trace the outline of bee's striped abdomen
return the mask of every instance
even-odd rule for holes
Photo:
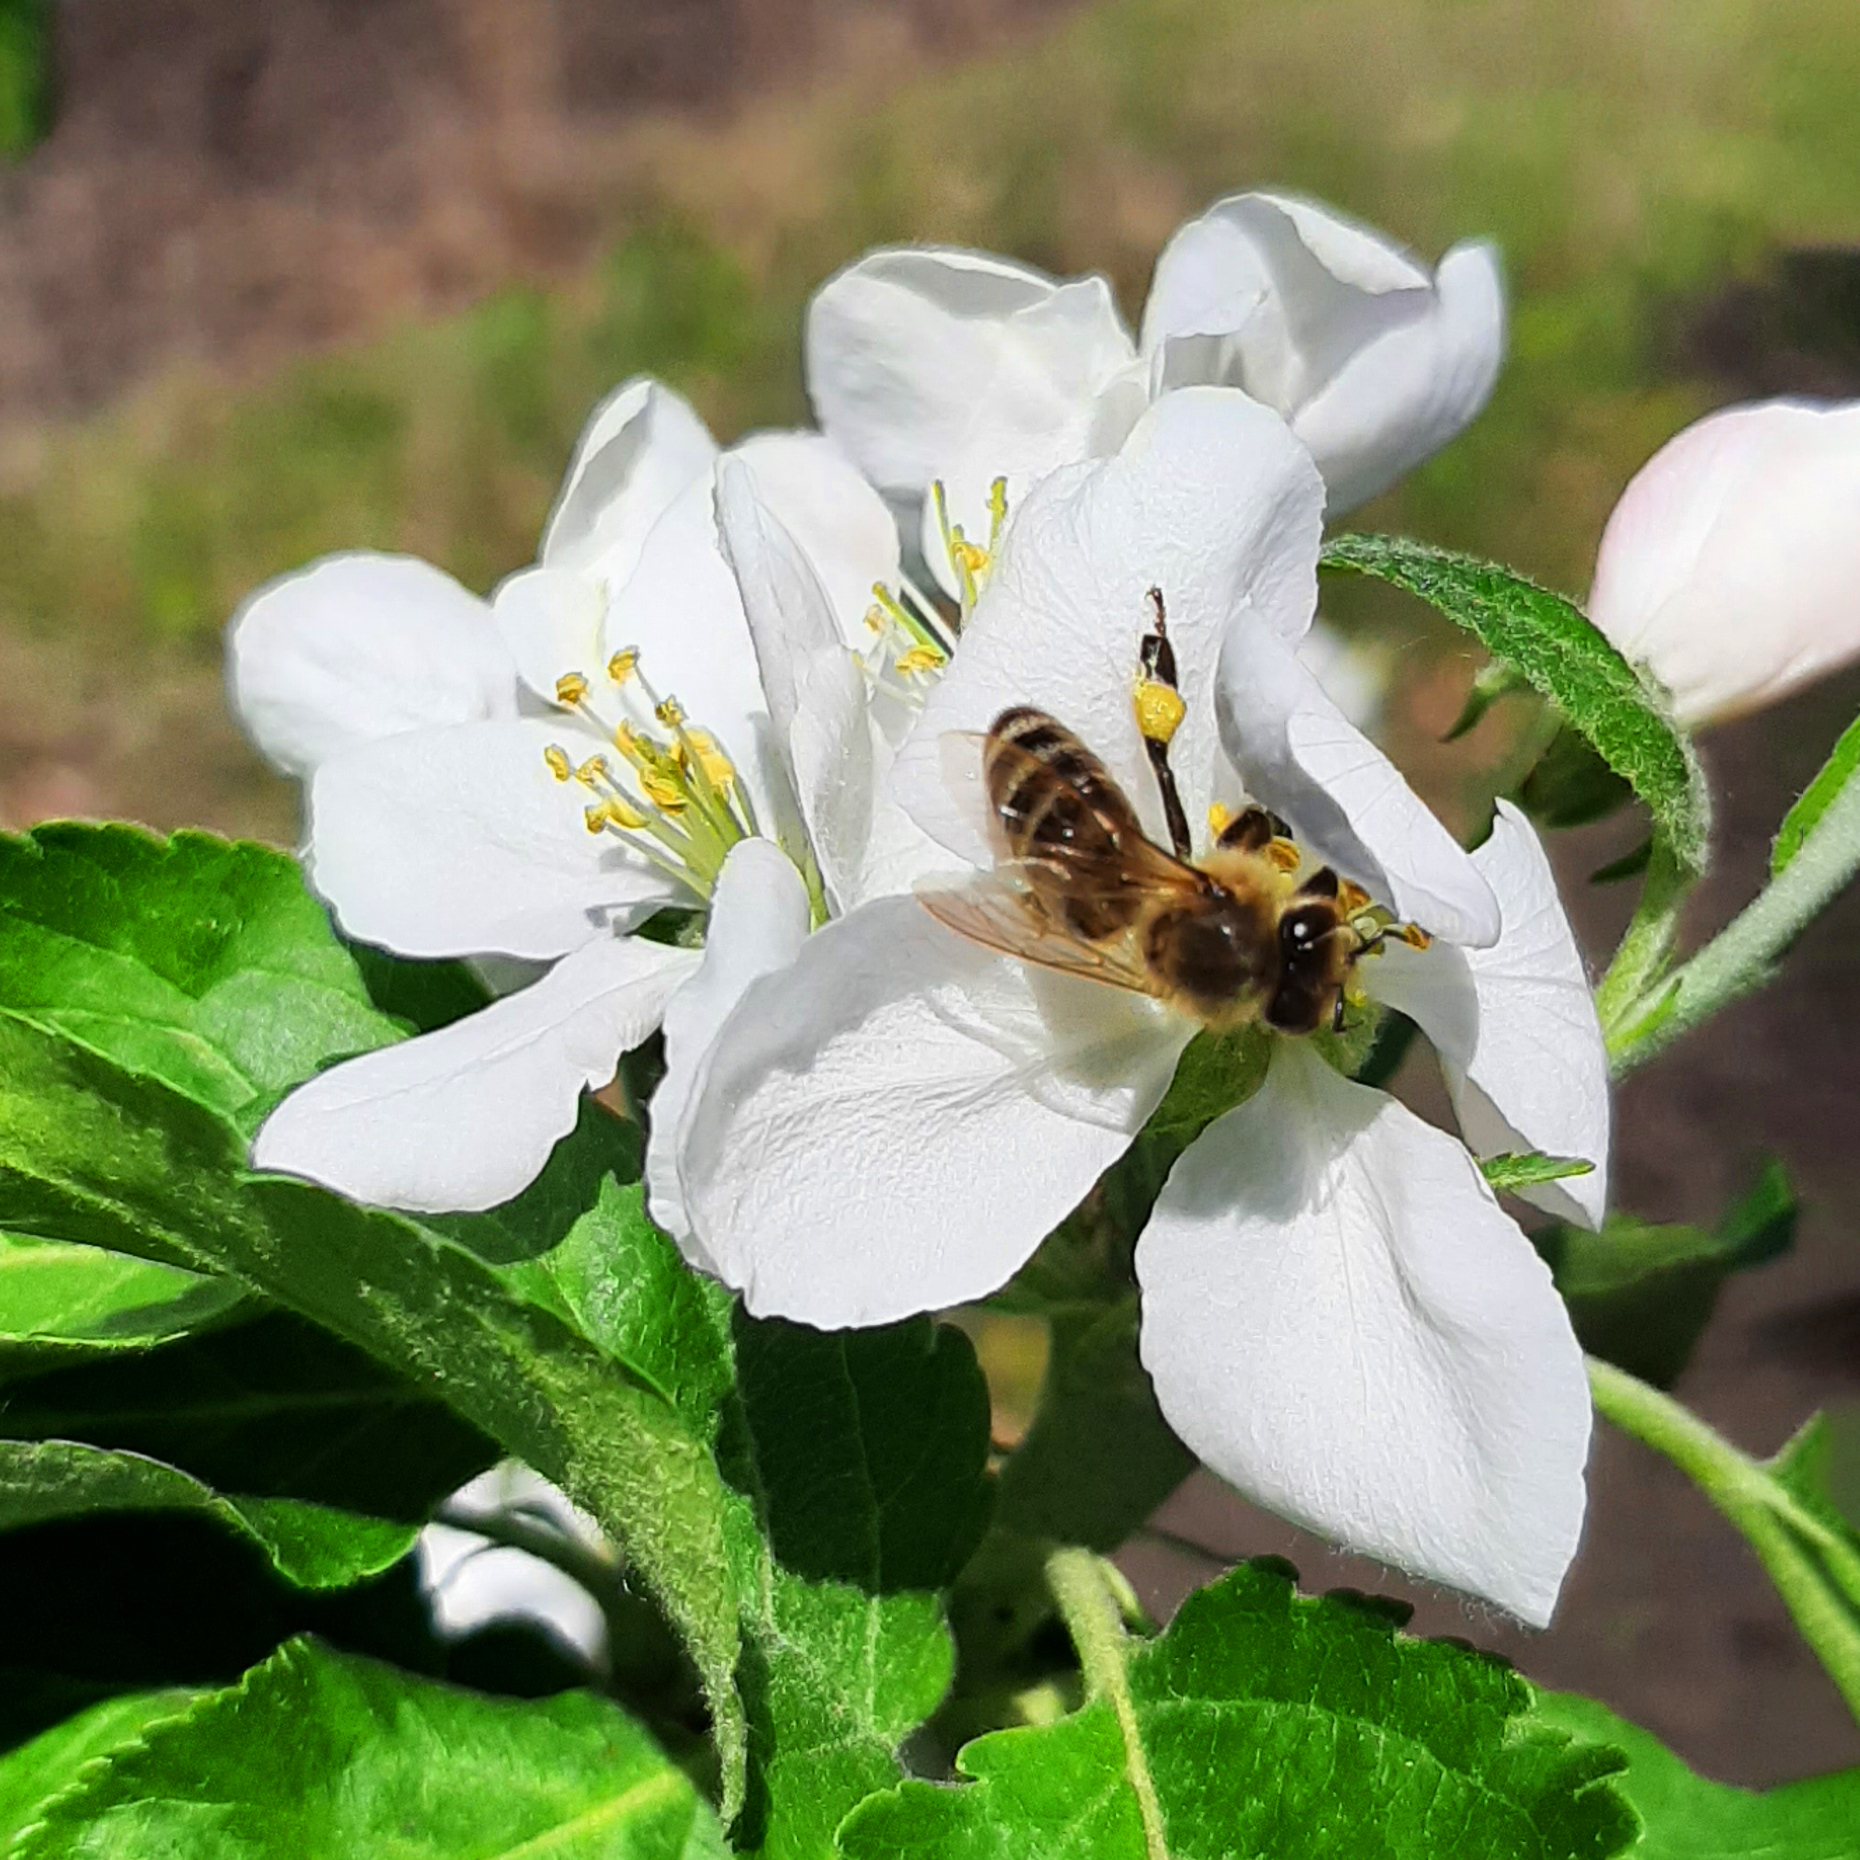
[[[1098,940],[1126,928],[1139,908],[1134,896],[1125,897],[1119,853],[1143,840],[1141,824],[1103,763],[1074,734],[1045,713],[1029,706],[1003,711],[989,730],[984,751],[984,772],[988,793],[1010,852],[1016,859],[1061,863],[1075,880],[1087,873],[1102,873],[1107,883],[1068,896],[1062,905],[1068,922],[1079,935]]]

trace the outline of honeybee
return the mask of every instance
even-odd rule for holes
[[[1339,876],[1328,866],[1300,879],[1287,869],[1285,825],[1261,807],[1249,807],[1228,821],[1203,861],[1192,862],[1186,818],[1166,757],[1173,721],[1142,731],[1161,789],[1174,851],[1149,840],[1131,803],[1101,761],[1071,730],[1043,711],[1021,705],[1001,712],[980,741],[984,781],[1006,857],[991,870],[959,888],[926,889],[920,900],[942,923],[977,942],[1026,961],[1155,997],[1219,1031],[1259,1019],[1285,1033],[1306,1034],[1342,1022],[1346,985],[1356,960],[1380,938],[1364,938],[1344,916]],[[1176,676],[1160,592],[1151,591],[1155,628],[1141,642],[1142,678],[1173,693]]]

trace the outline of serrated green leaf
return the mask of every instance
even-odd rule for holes
[[[1645,1823],[1637,1840],[1624,1851],[1630,1860],[1852,1860],[1860,1851],[1860,1768],[1757,1793],[1701,1778],[1647,1731],[1621,1718],[1599,1702],[1574,1694],[1539,1693],[1531,1720],[1578,1738],[1611,1744],[1626,1753],[1628,1765],[1616,1784]]]
[[[74,1783],[83,1767],[134,1741],[152,1723],[182,1714],[199,1696],[194,1691],[177,1689],[129,1694],[103,1700],[0,1757],[0,1853],[8,1852],[11,1839],[25,1826],[38,1819],[45,1804]]]
[[[0,1435],[19,1441],[62,1439],[133,1453],[173,1465],[216,1491],[302,1501],[417,1524],[449,1492],[500,1457],[494,1443],[454,1414],[437,1396],[318,1327],[286,1312],[272,1312],[251,1323],[188,1339],[157,1355],[103,1358],[12,1382],[0,1407]]]
[[[1350,534],[1331,537],[1324,547],[1322,566],[1378,577],[1414,594],[1475,635],[1494,657],[1514,669],[1547,698],[1648,805],[1682,861],[1695,871],[1705,864],[1709,830],[1709,798],[1695,754],[1638,674],[1572,602],[1496,565],[1401,538]]]
[[[1587,1160],[1549,1156],[1539,1152],[1514,1153],[1506,1152],[1482,1159],[1479,1166],[1487,1181],[1496,1191],[1511,1193],[1527,1187],[1592,1173],[1594,1165]]]
[[[1619,1756],[1529,1725],[1530,1690],[1505,1664],[1456,1643],[1413,1641],[1395,1632],[1404,1611],[1347,1597],[1299,1598],[1284,1564],[1245,1564],[1192,1598],[1158,1641],[1129,1645],[1119,1685],[1054,1726],[996,1732],[965,1746],[957,1761],[968,1786],[909,1783],[854,1810],[838,1837],[845,1860],[1047,1860],[1086,1854],[1105,1860],[1228,1860],[1239,1854],[1271,1854],[1275,1860],[1445,1860],[1446,1856],[1595,1860],[1621,1852],[1635,1832],[1634,1817],[1608,1784]],[[1146,1794],[1159,1820],[1163,1847],[1145,1833]]]
[[[551,1860],[724,1860],[722,1833],[693,1784],[615,1704],[580,1691],[533,1701],[495,1699],[425,1681],[388,1667],[301,1641],[290,1643],[233,1688],[198,1701],[180,1717],[159,1720],[48,1806],[14,1846],[16,1860],[143,1860],[163,1852],[201,1860],[304,1860],[308,1857],[392,1853],[404,1860],[507,1860],[547,1854]]]
[[[1792,862],[1811,831],[1848,784],[1860,774],[1860,717],[1845,730],[1825,764],[1785,817],[1772,847],[1771,876],[1780,875]]]
[[[0,1532],[95,1512],[190,1511],[208,1515],[253,1541],[287,1580],[309,1589],[342,1587],[382,1572],[411,1550],[419,1526],[290,1499],[222,1495],[178,1468],[144,1456],[62,1440],[0,1442]]]
[[[899,1779],[898,1747],[935,1709],[950,1685],[954,1655],[938,1594],[973,1551],[987,1513],[988,1394],[966,1336],[923,1319],[872,1331],[823,1334],[797,1325],[739,1319],[734,1329],[740,1394],[727,1413],[721,1447],[727,1472],[750,1501],[735,1533],[745,1607],[745,1686],[752,1727],[750,1792],[737,1841],[766,1860],[818,1860],[832,1853],[832,1831],[852,1805]]]
[[[249,1293],[226,1281],[85,1246],[46,1242],[0,1234],[0,1382],[55,1361],[152,1348],[234,1317],[251,1303]]]
[[[307,892],[295,860],[270,848],[184,831],[165,841],[135,826],[58,824],[21,838],[0,835],[0,1008],[54,1029],[231,1117],[252,1112],[332,1058],[399,1039],[402,1029],[375,1009],[356,965],[334,936],[322,907]]]
[[[43,1237],[90,1242],[238,1280],[307,1316],[439,1393],[454,1409],[563,1488],[601,1522],[676,1623],[706,1684],[732,1808],[743,1759],[744,1729],[733,1677],[740,1637],[736,1577],[725,1542],[726,1496],[709,1450],[662,1397],[625,1374],[554,1316],[517,1301],[493,1271],[461,1248],[394,1215],[361,1209],[299,1182],[242,1176],[243,1142],[225,1123],[153,1079],[135,1076],[44,1028],[0,1014],[0,1226]]]
[[[1766,1165],[1752,1191],[1729,1210],[1716,1233],[1681,1224],[1650,1224],[1625,1215],[1610,1216],[1599,1233],[1559,1224],[1533,1238],[1551,1267],[1584,1349],[1659,1387],[1669,1387],[1681,1373],[1716,1304],[1723,1282],[1733,1272],[1763,1264],[1788,1248],[1793,1234],[1797,1205],[1785,1171],[1773,1161]]]

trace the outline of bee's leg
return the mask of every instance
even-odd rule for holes
[[[1155,616],[1154,626],[1140,641],[1140,669],[1135,690],[1135,709],[1140,732],[1159,788],[1173,849],[1177,857],[1187,861],[1193,850],[1187,817],[1168,757],[1168,747],[1186,711],[1179,691],[1175,656],[1167,635],[1163,598],[1158,588],[1148,592]]]
[[[1332,1033],[1341,1036],[1345,1030],[1345,1019],[1346,999],[1341,987],[1337,993],[1332,1016]]]

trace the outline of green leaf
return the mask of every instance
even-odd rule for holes
[[[1751,1191],[1728,1212],[1715,1233],[1684,1225],[1654,1225],[1623,1214],[1609,1217],[1600,1233],[1559,1225],[1534,1236],[1570,1309],[1573,1324],[1586,1350],[1662,1388],[1677,1380],[1714,1309],[1723,1283],[1731,1273],[1763,1264],[1789,1247],[1793,1233],[1797,1206],[1784,1169],[1771,1161]]]
[[[1489,1184],[1498,1192],[1512,1193],[1524,1188],[1591,1173],[1594,1165],[1587,1160],[1549,1156],[1539,1152],[1514,1153],[1507,1152],[1484,1158],[1479,1165]]]
[[[1546,828],[1561,830],[1588,824],[1608,817],[1633,800],[1633,787],[1608,764],[1580,732],[1563,725],[1519,785],[1516,797],[1533,819]]]
[[[287,1645],[233,1688],[198,1701],[181,1716],[158,1720],[49,1804],[13,1848],[19,1860],[147,1860],[154,1854],[188,1855],[188,1860],[305,1860],[306,1856],[393,1854],[404,1860],[518,1860],[721,1860],[727,1851],[714,1818],[692,1783],[615,1704],[573,1690],[536,1702],[496,1699],[424,1681],[386,1666],[299,1640]]]
[[[43,1028],[0,1014],[0,1225],[18,1232],[98,1244],[237,1280],[314,1320],[441,1395],[455,1410],[563,1488],[604,1526],[681,1632],[711,1699],[729,1807],[734,1808],[746,1736],[733,1676],[739,1644],[737,1580],[725,1540],[726,1496],[709,1450],[662,1397],[626,1374],[556,1317],[517,1300],[491,1269],[460,1247],[391,1214],[361,1209],[299,1182],[242,1176],[243,1143],[226,1124],[153,1079],[137,1077]]]
[[[0,153],[15,157],[25,154],[48,134],[54,117],[56,96],[52,0],[0,0]]]
[[[298,1586],[315,1589],[342,1587],[382,1572],[408,1553],[418,1533],[417,1525],[370,1517],[291,1499],[221,1495],[175,1466],[136,1454],[102,1449],[71,1441],[0,1442],[0,1532],[99,1511],[193,1511],[209,1515],[255,1542],[279,1572]]]
[[[1796,856],[1806,838],[1838,796],[1860,770],[1860,717],[1845,730],[1825,764],[1785,817],[1774,842],[1771,865],[1772,876],[1780,875]]]
[[[10,1851],[8,1845],[21,1828],[38,1819],[46,1803],[75,1782],[84,1766],[134,1741],[153,1723],[182,1714],[198,1696],[195,1692],[178,1689],[120,1695],[97,1703],[0,1758],[0,1852]]]
[[[966,1336],[923,1319],[872,1331],[823,1334],[797,1325],[739,1319],[734,1330],[741,1394],[726,1416],[722,1448],[726,1470],[754,1504],[756,1531],[742,1518],[736,1539],[746,1605],[744,1682],[752,1726],[750,1790],[738,1845],[771,1860],[830,1856],[833,1830],[853,1804],[899,1780],[898,1747],[933,1712],[951,1684],[953,1652],[938,1593],[973,1552],[987,1513],[988,1394]]]
[[[228,1282],[86,1246],[46,1242],[0,1234],[0,1382],[26,1368],[95,1355],[152,1348],[229,1319],[249,1304],[249,1294]]]
[[[1647,1731],[1621,1718],[1599,1702],[1571,1694],[1539,1693],[1531,1720],[1577,1738],[1605,1742],[1625,1751],[1629,1765],[1616,1784],[1645,1823],[1638,1839],[1624,1851],[1633,1860],[1851,1860],[1860,1849],[1860,1768],[1757,1793],[1701,1778]]]
[[[496,1446],[424,1388],[293,1314],[275,1311],[252,1323],[186,1340],[157,1355],[104,1358],[12,1383],[0,1408],[0,1434],[16,1440],[76,1440],[173,1464],[217,1491],[305,1501],[416,1524],[445,1496],[498,1457]]]
[[[1516,671],[1549,700],[1647,804],[1684,863],[1696,871],[1706,863],[1710,800],[1691,745],[1632,667],[1571,602],[1498,566],[1400,538],[1350,534],[1332,537],[1324,547],[1322,566],[1378,577],[1414,594],[1475,635],[1495,658]]]
[[[0,1007],[62,1033],[227,1115],[260,1112],[278,1092],[308,1077],[330,1059],[400,1038],[401,1028],[375,1009],[353,960],[336,939],[293,859],[272,849],[186,831],[164,841],[136,827],[60,824],[41,828],[24,839],[0,836]]]
[[[845,1860],[1047,1860],[1088,1854],[1100,1860],[1224,1860],[1247,1853],[1294,1860],[1516,1855],[1538,1860],[1604,1860],[1633,1838],[1634,1818],[1606,1781],[1621,1765],[1614,1751],[1580,1745],[1529,1723],[1530,1688],[1501,1662],[1456,1643],[1414,1641],[1395,1632],[1405,1610],[1348,1596],[1298,1597],[1287,1566],[1268,1560],[1242,1566],[1187,1601],[1170,1629],[1152,1644],[1127,1643],[1117,1683],[1057,1725],[995,1732],[966,1746],[957,1759],[967,1787],[910,1782],[857,1808],[839,1833]],[[1159,1817],[1163,1846],[1145,1835],[1146,1797]]]

